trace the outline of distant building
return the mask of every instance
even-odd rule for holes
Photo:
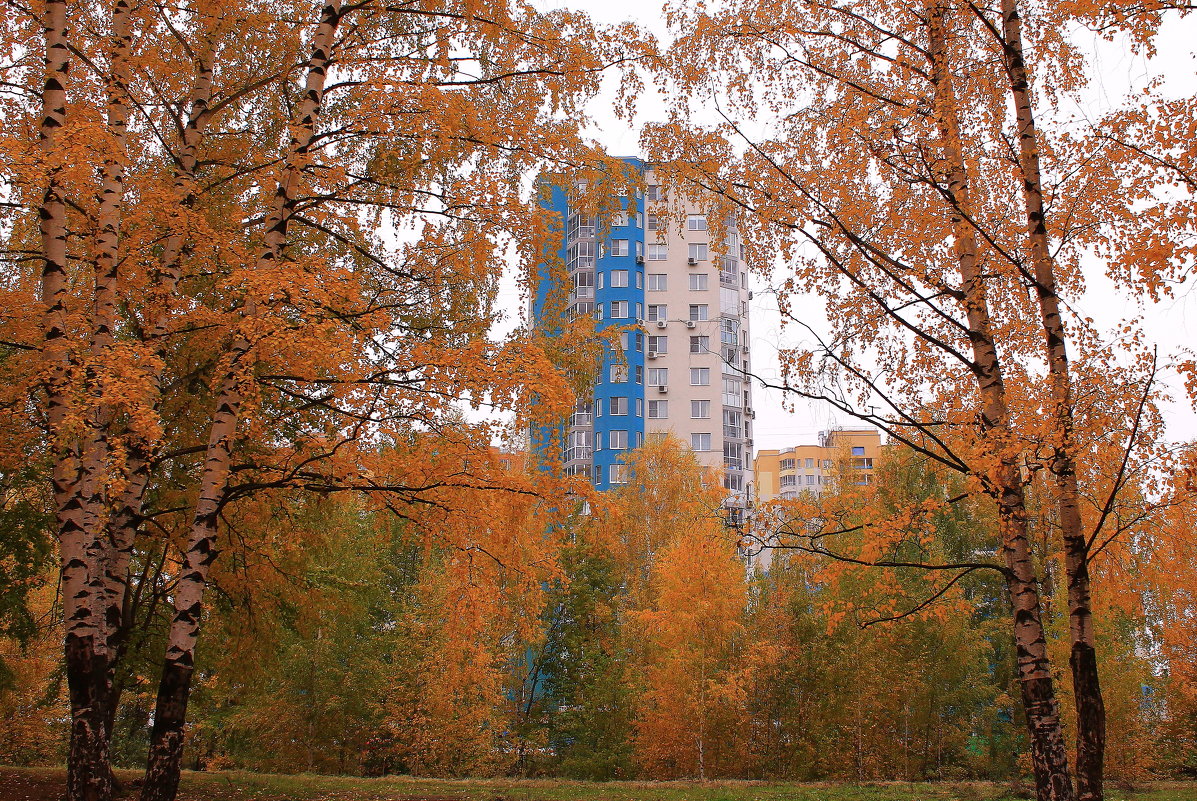
[[[750,382],[744,379],[749,367],[748,290],[741,242],[733,219],[714,225],[701,202],[674,195],[657,181],[652,166],[634,158],[625,160],[642,175],[644,191],[611,200],[612,212],[600,216],[587,211],[595,202],[581,203],[586,186],[548,186],[544,206],[560,215],[562,229],[559,256],[564,268],[556,272],[542,268],[533,306],[533,324],[549,332],[559,318],[593,317],[597,330],[622,327],[622,353],[608,348],[593,384],[593,391],[578,400],[575,412],[558,427],[532,431],[533,448],[540,450],[560,444],[563,469],[568,474],[586,474],[597,489],[605,490],[628,481],[622,457],[649,437],[670,433],[689,446],[703,465],[721,470],[734,507],[744,508],[751,476],[752,412]]]
[[[820,433],[818,445],[801,445],[779,450],[761,450],[754,461],[755,502],[762,503],[778,498],[793,498],[804,492],[817,494],[835,481],[846,481],[857,484],[870,484],[873,480],[874,470],[882,446],[880,430],[871,428],[835,428]]]

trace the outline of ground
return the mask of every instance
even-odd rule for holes
[[[864,784],[731,782],[623,782],[597,783],[544,780],[436,780],[395,777],[372,779],[303,775],[288,776],[232,772],[184,772],[179,801],[924,801],[1001,801],[1023,797],[1008,786],[985,783],[946,783],[928,784],[886,783]],[[0,768],[0,801],[57,801],[63,796],[64,770],[49,768]],[[1111,788],[1106,801],[1197,801],[1197,783],[1157,782],[1134,788]],[[117,773],[123,781],[132,781],[139,774],[121,771]]]

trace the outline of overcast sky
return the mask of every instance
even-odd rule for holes
[[[1191,96],[1197,89],[1197,15],[1181,21],[1174,14],[1158,41],[1160,56],[1149,61],[1085,32],[1077,42],[1091,50],[1095,73],[1091,88],[1075,109],[1092,118],[1118,105],[1154,77],[1164,77],[1169,94]],[[1113,290],[1098,264],[1088,277],[1089,291],[1081,299],[1070,299],[1073,309],[1111,327],[1119,320],[1144,314],[1148,336],[1158,343],[1162,361],[1197,342],[1197,288],[1184,286],[1176,299],[1143,309],[1135,299]],[[786,410],[780,393],[753,386],[756,414],[755,449],[815,443],[818,431],[837,425],[854,425],[851,419],[837,417],[827,405],[801,402],[792,410]],[[794,328],[782,328],[772,298],[758,285],[751,311],[753,370],[764,377],[777,376],[777,349],[798,344],[802,335]],[[590,134],[615,156],[639,154],[639,127],[662,116],[662,102],[650,94],[639,101],[637,121],[632,126],[612,115],[610,94],[596,99],[590,111],[597,123]],[[532,0],[540,10],[565,6],[587,12],[597,23],[615,23],[631,20],[664,38],[667,34],[661,3],[650,0]],[[1174,387],[1177,400],[1165,407],[1169,440],[1197,439],[1197,418],[1174,373],[1165,377]],[[817,297],[807,298],[803,316],[815,321],[823,318]]]

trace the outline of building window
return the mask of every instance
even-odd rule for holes
[[[691,419],[709,419],[710,415],[710,400],[691,400]]]
[[[647,291],[667,291],[667,274],[650,274],[648,276]]]
[[[737,473],[729,473],[725,475],[724,482],[725,489],[733,491],[743,491],[743,476]]]
[[[596,464],[593,466],[594,484],[601,484],[603,480],[603,468],[601,464]]]
[[[636,398],[635,403],[635,413],[637,417],[643,417],[644,412],[643,399],[641,398]]]
[[[648,336],[648,351],[651,353],[663,354],[668,352],[668,337],[662,335]]]
[[[691,273],[689,276],[689,289],[693,291],[704,291],[708,289],[708,274]]]
[[[610,279],[609,286],[613,288],[624,288],[628,287],[629,274],[627,270],[614,270],[610,272]]]
[[[709,306],[706,304],[689,304],[689,319],[692,321],[707,321],[709,318]]]
[[[667,321],[667,306],[663,304],[649,304],[647,307],[647,321]]]
[[[634,369],[635,382],[639,384],[643,384],[644,370],[643,366],[637,365]]]
[[[698,336],[689,336],[690,346],[689,352],[693,354],[701,353],[705,353],[709,351],[709,336],[702,335]]]
[[[629,255],[628,240],[624,239],[613,239],[610,244],[610,256],[625,256]]]
[[[698,368],[690,368],[690,384],[693,386],[709,386],[710,382],[710,368],[700,367]]]
[[[815,467],[813,458],[805,458],[805,468],[809,470]]]
[[[729,406],[735,408],[741,407],[741,383],[736,379],[723,378],[722,383],[722,388],[723,394],[722,401],[725,406]]]
[[[568,237],[572,239],[581,236],[594,236],[595,230],[595,219],[589,215],[581,214],[570,215],[568,227]]]
[[[567,265],[570,270],[593,267],[596,249],[594,242],[588,241],[575,242],[567,249]]]
[[[729,442],[725,442],[723,447],[724,455],[724,465],[727,470],[739,470],[743,469],[743,446],[739,443]]]
[[[653,201],[660,201],[664,199],[664,193],[659,185],[646,185],[645,196],[646,200]]]
[[[610,366],[609,376],[612,383],[625,383],[628,379],[628,370],[626,364],[614,364]]]
[[[625,430],[613,430],[609,432],[609,450],[626,450],[628,443],[628,432]]]
[[[668,401],[662,400],[650,400],[648,403],[648,419],[663,419],[668,417]]]
[[[614,485],[622,485],[627,483],[627,466],[623,464],[612,464],[610,471],[610,483]]]
[[[644,229],[651,231],[661,230],[662,228],[660,218],[655,214],[646,214],[645,219],[646,224]]]
[[[812,474],[807,474],[805,478],[805,483],[808,485],[815,485],[815,476]]]
[[[706,261],[708,258],[708,247],[707,243],[690,243],[688,246],[688,256],[690,260],[699,261]]]
[[[635,346],[637,351],[642,351],[644,344],[644,335],[642,331],[637,331],[635,335]]]
[[[742,431],[742,417],[740,412],[733,410],[724,409],[723,414],[723,434],[725,438],[734,439],[740,439]]]
[[[792,475],[782,475],[780,478],[780,486],[783,488],[792,487],[796,485],[797,477],[791,474]]]
[[[668,255],[666,244],[649,244],[647,247],[647,259],[651,261],[661,261],[666,260]]]
[[[862,446],[853,446],[851,450],[852,456],[865,456],[865,448]]]
[[[629,301],[612,301],[610,305],[610,315],[611,319],[627,318],[629,310]]]
[[[791,470],[795,469],[795,459],[790,458],[780,460],[779,467],[782,470]]]
[[[690,231],[703,231],[707,230],[707,220],[704,214],[691,214],[687,216],[687,229]]]
[[[626,416],[628,413],[628,397],[611,397],[609,401],[610,414],[614,416]]]
[[[648,384],[654,386],[668,386],[668,368],[650,368],[648,370]]]
[[[691,441],[692,451],[711,451],[711,433],[691,433]]]

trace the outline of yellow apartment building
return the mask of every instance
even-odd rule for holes
[[[819,493],[835,480],[847,480],[860,484],[871,483],[882,445],[880,430],[871,428],[835,428],[820,433],[818,445],[802,445],[781,449],[764,449],[759,451],[754,462],[755,500],[760,504],[774,499],[796,497],[802,492]]]

